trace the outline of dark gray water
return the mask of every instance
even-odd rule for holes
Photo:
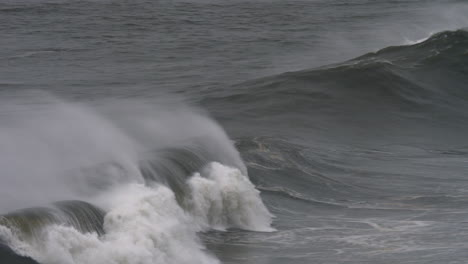
[[[468,4],[463,1],[384,0],[226,1],[207,0],[165,1],[0,0],[0,215],[0,262],[16,257],[18,263],[64,264],[95,263],[376,263],[467,263],[468,249],[467,107],[468,59]],[[247,173],[262,199],[246,178]]]

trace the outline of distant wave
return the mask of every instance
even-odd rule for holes
[[[321,111],[336,111],[341,108],[347,109],[357,105],[375,105],[378,109],[385,107],[393,111],[411,112],[434,107],[444,107],[453,108],[454,104],[468,110],[464,105],[464,100],[468,95],[466,88],[468,77],[468,32],[464,30],[439,32],[419,43],[411,45],[388,47],[374,53],[369,53],[357,58],[342,63],[296,72],[291,72],[242,83],[227,91],[214,93],[202,102],[216,106],[223,103],[241,105],[240,109],[253,110],[270,115],[283,114],[285,109],[299,113],[307,113]]]

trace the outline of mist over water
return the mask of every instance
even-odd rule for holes
[[[10,99],[2,104],[3,122],[1,140],[2,173],[1,208],[2,240],[19,253],[32,257],[42,263],[119,263],[130,261],[140,263],[194,263],[217,263],[217,259],[204,251],[195,233],[214,227],[220,229],[235,227],[251,230],[270,231],[271,215],[264,206],[255,187],[249,182],[242,159],[220,126],[200,111],[185,105],[180,101],[166,100],[158,106],[134,100],[108,100],[91,104],[69,102],[45,93],[26,93],[16,99]],[[81,209],[88,214],[66,214],[65,207],[52,206],[54,201],[79,200],[90,202],[89,206],[68,204],[71,213]],[[106,212],[105,216],[90,215],[93,204]],[[203,170],[209,174],[205,180],[197,172]],[[82,229],[87,222],[91,222],[91,229]],[[192,161],[183,151],[192,152]],[[32,208],[10,213],[15,209]]]
[[[83,198],[115,185],[131,182],[144,183],[144,178],[140,171],[139,164],[148,160],[157,160],[161,150],[172,148],[191,149],[201,155],[208,155],[213,160],[237,167],[245,173],[245,168],[239,155],[222,129],[208,117],[203,115],[201,111],[186,106],[181,102],[174,101],[169,105],[150,105],[143,102],[128,100],[108,100],[91,104],[68,102],[44,93],[25,93],[23,97],[2,102],[1,167],[4,183],[1,195],[1,208],[3,212],[17,208],[21,208],[59,200]]]
[[[0,229],[0,261],[26,264],[73,264],[284,263],[466,263],[468,184],[466,180],[466,156],[468,59],[468,5],[463,1],[436,0],[432,1],[397,0],[393,1],[339,0],[275,1],[219,1],[215,0],[151,1],[0,0]]]

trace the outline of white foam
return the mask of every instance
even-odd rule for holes
[[[105,235],[101,237],[94,233],[82,234],[74,228],[56,225],[45,229],[44,240],[39,244],[34,244],[35,256],[40,263],[49,264],[86,264],[90,263],[101,264],[152,264],[156,263],[167,264],[202,263],[219,263],[216,259],[205,252],[195,233],[200,229],[191,223],[191,218],[177,203],[173,192],[166,187],[162,186],[151,188],[138,184],[132,184],[115,189],[108,197],[113,207],[105,217],[104,222]]]
[[[216,162],[209,165],[205,170],[203,174],[197,173],[188,181],[191,191],[191,196],[189,199],[187,207],[198,221],[199,224],[218,229],[224,229],[234,227],[248,230],[269,232],[275,230],[271,227],[272,219],[272,215],[265,206],[260,197],[260,193],[250,181],[247,176],[243,175],[238,169],[229,167]]]
[[[0,240],[1,242],[6,244],[14,251],[18,254],[24,256],[32,256],[31,253],[32,252],[31,248],[29,244],[22,241],[16,236],[15,231],[6,226],[0,225]]]
[[[162,185],[146,186],[138,183],[126,184],[115,188],[100,197],[96,203],[109,210],[104,219],[105,235],[100,237],[95,233],[82,233],[71,227],[56,225],[48,227],[43,231],[43,239],[31,241],[16,248],[44,264],[135,264],[175,264],[196,263],[207,264],[220,263],[217,259],[206,252],[196,233],[210,228],[223,229],[232,227],[257,231],[274,231],[271,227],[272,217],[260,198],[259,192],[246,176],[241,173],[239,169],[233,168],[217,163],[211,163],[201,173],[197,173],[187,181],[191,191],[183,206],[179,205],[172,190]],[[8,237],[15,237],[10,232]]]

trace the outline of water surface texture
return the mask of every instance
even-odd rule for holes
[[[468,256],[468,38],[468,2],[447,0],[312,0],[294,1],[272,0],[89,0],[0,0],[0,263],[27,264],[155,264],[224,263],[240,264],[365,263],[467,263]]]

